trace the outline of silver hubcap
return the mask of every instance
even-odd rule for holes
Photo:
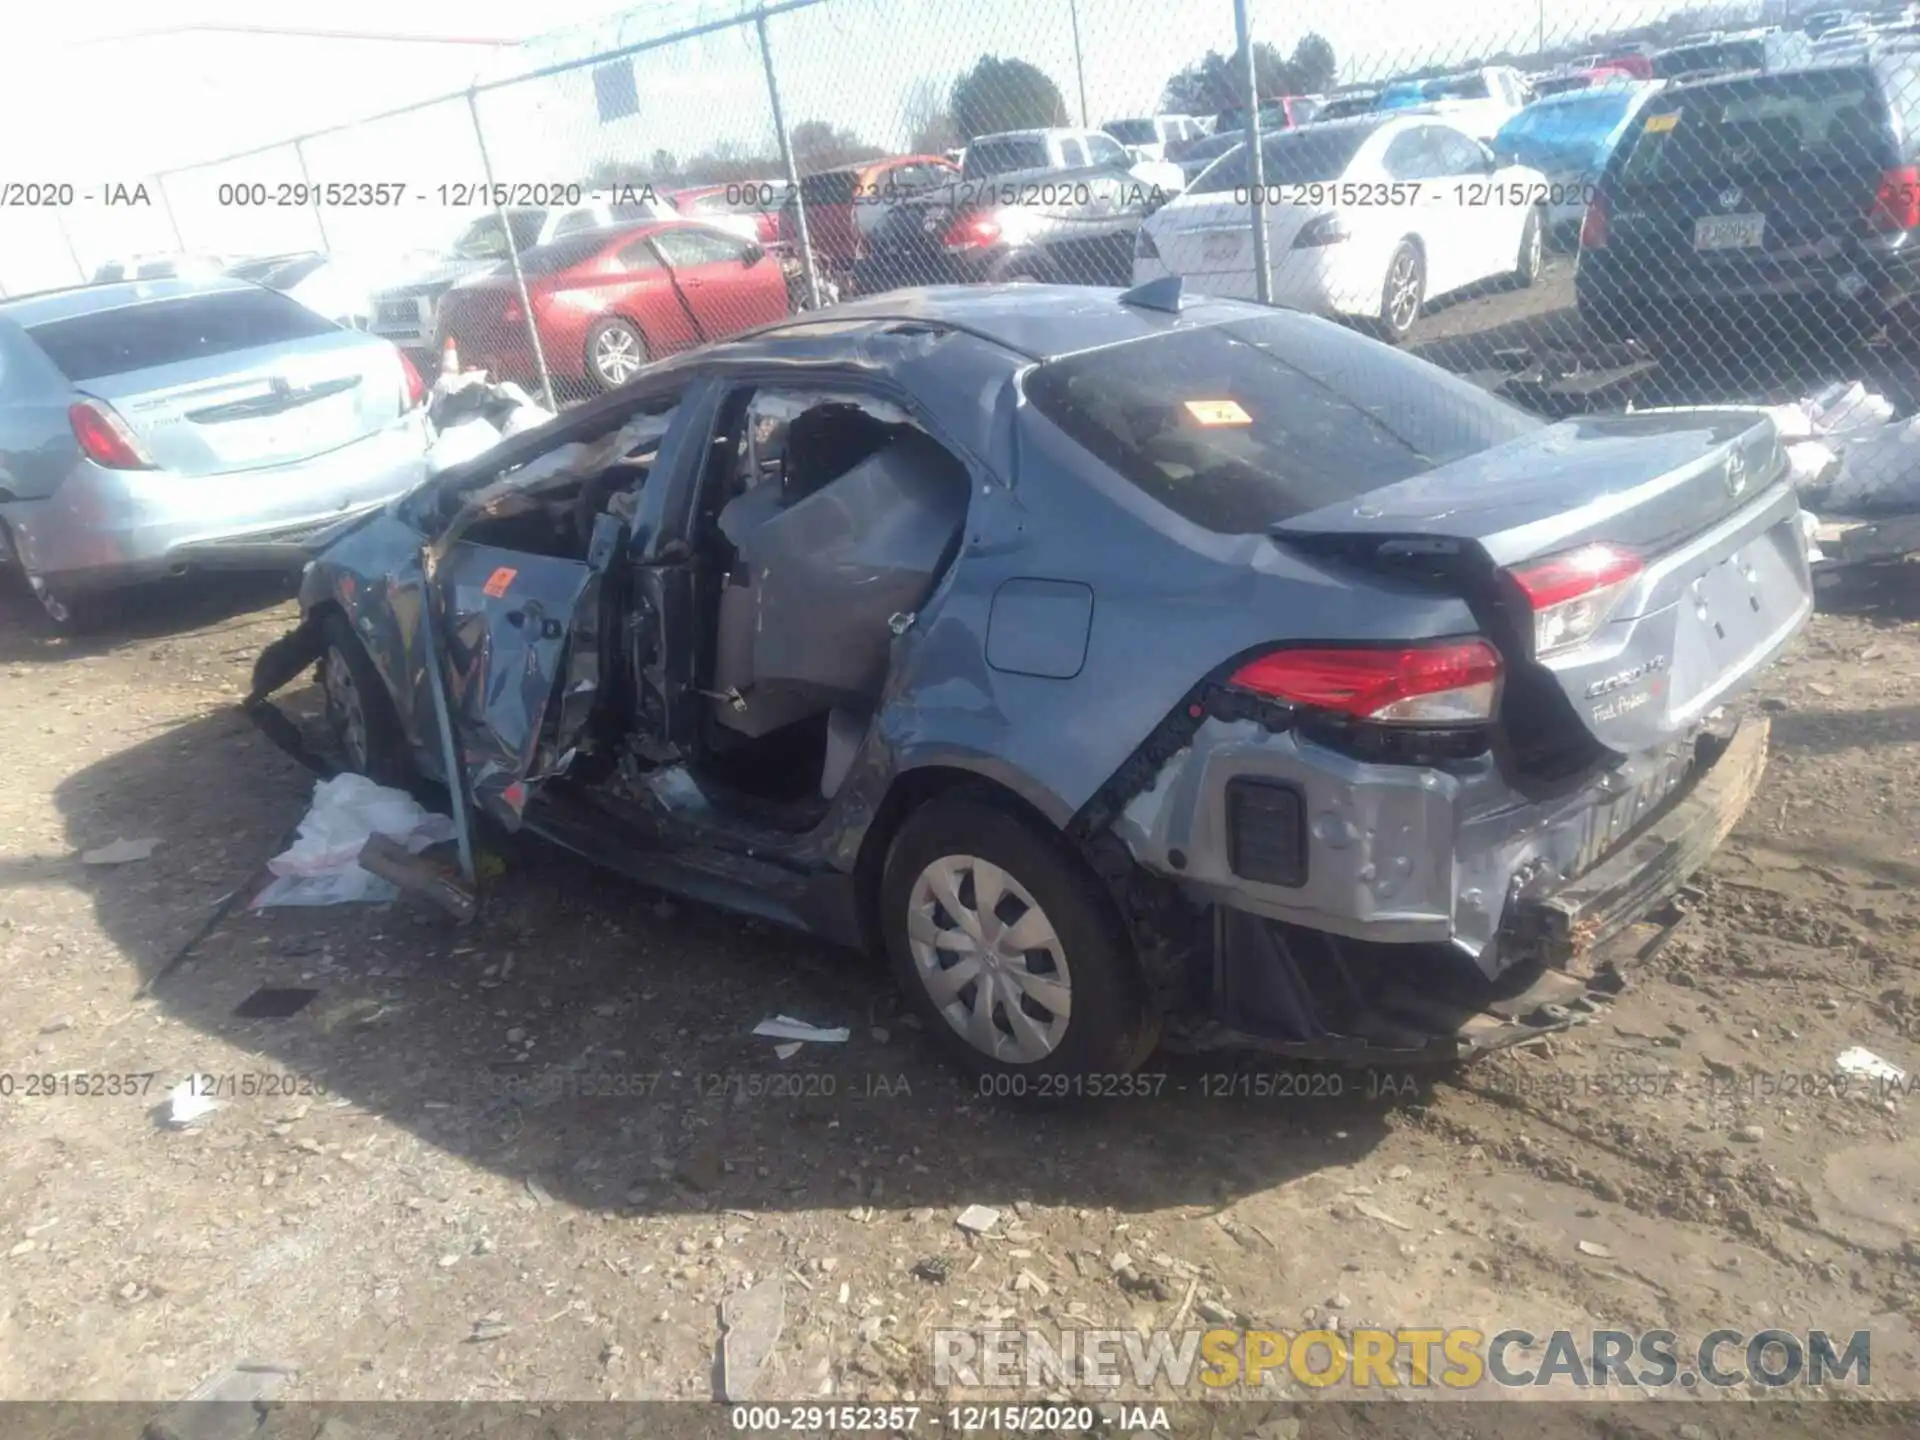
[[[594,359],[597,372],[610,384],[619,385],[631,378],[643,365],[638,338],[629,330],[617,327],[605,330],[596,338]]]
[[[1527,232],[1523,247],[1523,273],[1529,278],[1536,277],[1541,269],[1543,249],[1543,239],[1540,226],[1537,221],[1529,220],[1527,227]]]
[[[1071,980],[1063,945],[1044,911],[1020,882],[997,865],[973,856],[951,855],[932,861],[917,878],[909,899],[908,946],[921,982],[948,1023],[976,1049],[995,1059],[1022,1064],[1039,1061],[1056,1049],[1066,1034],[1071,1010]]]
[[[365,774],[368,766],[368,744],[363,702],[348,665],[337,649],[329,649],[323,664],[322,683],[329,724],[345,753],[352,771]]]
[[[1410,327],[1416,317],[1420,301],[1418,269],[1415,257],[1411,251],[1404,249],[1396,253],[1391,264],[1387,280],[1388,314],[1389,322],[1396,331],[1402,331]]]

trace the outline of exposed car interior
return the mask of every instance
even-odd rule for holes
[[[928,596],[959,548],[969,490],[965,466],[901,413],[866,397],[765,389],[736,396],[712,458],[696,520],[695,547],[708,583],[698,605],[707,627],[695,661],[708,705],[693,767],[695,776],[786,807],[786,828],[809,828],[842,784],[884,689],[892,639]]]
[[[959,550],[970,487],[965,465],[900,412],[867,396],[761,387],[741,390],[725,406],[700,484],[687,554],[661,565],[683,565],[692,577],[692,634],[682,648],[643,614],[632,568],[606,563],[627,545],[636,505],[675,413],[670,403],[633,417],[602,438],[562,445],[477,489],[465,498],[465,517],[442,534],[440,549],[462,542],[593,564],[602,572],[583,599],[544,728],[540,773],[569,768],[582,781],[611,778],[617,759],[624,790],[646,789],[655,770],[681,764],[711,803],[781,830],[810,830],[839,790],[883,694],[893,639],[928,596]],[[697,702],[694,724],[668,740],[658,690],[680,691],[673,672],[685,671]]]

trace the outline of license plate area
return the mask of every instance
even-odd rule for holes
[[[1212,233],[1203,236],[1202,255],[1204,262],[1215,265],[1231,263],[1241,257],[1242,241],[1239,233]]]
[[[1690,746],[1663,759],[1652,771],[1597,806],[1578,858],[1569,873],[1570,878],[1584,874],[1606,857],[1623,839],[1648,820],[1690,776],[1697,760]]]
[[[349,394],[314,401],[277,415],[209,423],[201,428],[209,447],[224,462],[246,462],[298,457],[325,449],[331,437],[344,436],[350,431],[357,401],[355,395]]]
[[[1766,230],[1766,217],[1760,213],[1699,218],[1695,221],[1693,241],[1695,250],[1701,252],[1757,249],[1764,245]]]

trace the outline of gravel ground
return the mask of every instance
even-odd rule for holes
[[[1855,1044],[1920,1072],[1920,579],[1900,571],[1837,592],[1752,703],[1774,712],[1774,758],[1760,796],[1701,884],[1694,918],[1603,1017],[1544,1045],[1450,1073],[1338,1078],[1339,1096],[1261,1095],[1265,1070],[1155,1058],[1158,1095],[1036,1113],[989,1100],[932,1059],[876,962],[616,883],[533,843],[508,849],[479,923],[463,930],[400,905],[257,912],[243,904],[304,809],[312,782],[234,712],[254,656],[293,613],[274,586],[202,582],[138,594],[88,636],[57,639],[11,594],[0,611],[0,962],[11,982],[0,1029],[0,1398],[168,1400],[234,1360],[270,1355],[299,1365],[293,1396],[331,1401],[694,1398],[713,1394],[719,1302],[753,1282],[779,1276],[786,1302],[772,1395],[931,1399],[928,1332],[995,1321],[1133,1328],[1215,1318],[1274,1327],[1441,1324],[1481,1328],[1872,1329],[1875,1393],[1912,1397],[1920,1371],[1920,1155],[1905,1094],[1832,1093],[1835,1057]],[[222,1077],[219,1109],[197,1129],[165,1130],[153,1112],[173,1083],[197,1071]],[[750,1028],[775,1012],[852,1031],[780,1061]],[[263,985],[318,992],[288,1019],[238,1019],[236,1004]],[[82,850],[149,837],[150,859],[83,865]],[[1000,1211],[984,1237],[955,1224],[969,1204]],[[228,894],[244,898],[163,975]]]

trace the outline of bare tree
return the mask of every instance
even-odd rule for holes
[[[946,102],[946,87],[934,77],[924,76],[912,83],[907,93],[903,107],[910,152],[922,154],[940,154],[959,145],[959,136]]]

